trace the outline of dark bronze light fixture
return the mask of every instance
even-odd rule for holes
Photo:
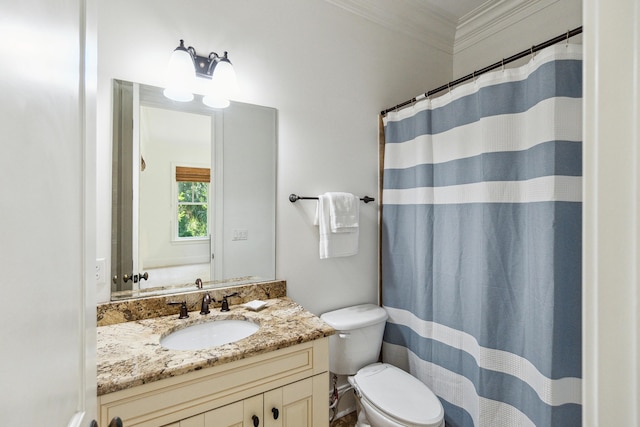
[[[213,108],[226,108],[229,104],[229,100],[237,85],[235,71],[226,51],[222,56],[213,51],[206,56],[199,56],[193,46],[185,47],[184,40],[180,40],[180,44],[173,52],[170,58],[164,95],[173,100],[181,102],[187,102],[194,99],[193,88],[196,77],[211,80],[207,85],[207,92],[203,98],[203,103]]]

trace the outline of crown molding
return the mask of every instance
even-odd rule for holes
[[[452,55],[458,22],[456,18],[445,11],[437,7],[420,0],[325,0],[325,1],[393,31],[398,32],[424,43],[434,48]]]
[[[489,0],[459,19],[453,49],[454,54],[464,50],[474,45],[500,31],[534,14],[558,1],[559,0]]]
[[[420,0],[324,0],[329,3],[391,30],[420,41],[432,47],[449,54],[456,54],[555,3],[560,0],[488,0],[459,19],[437,6],[435,2]]]

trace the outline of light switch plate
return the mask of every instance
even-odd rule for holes
[[[248,230],[246,229],[234,229],[233,231],[233,235],[232,239],[233,241],[246,240],[248,239]]]

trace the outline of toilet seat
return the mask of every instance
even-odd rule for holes
[[[359,370],[353,378],[354,385],[363,400],[387,417],[396,420],[399,424],[420,427],[441,427],[444,414],[443,407],[433,392],[421,381],[402,370],[389,364],[375,363]]]

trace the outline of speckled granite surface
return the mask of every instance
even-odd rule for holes
[[[231,305],[229,313],[220,312],[219,308],[213,309],[209,315],[199,315],[199,306],[195,310],[191,306],[188,319],[178,319],[177,313],[172,315],[101,326],[97,328],[97,373],[98,395],[105,394],[170,377],[242,359],[332,335],[335,331],[320,319],[286,297],[265,300],[268,306],[257,313],[238,305]],[[260,325],[259,330],[251,336],[236,342],[204,350],[191,351],[169,350],[160,346],[160,339],[170,332],[194,324],[218,319],[243,319],[252,321]]]
[[[227,299],[231,305],[238,304],[254,300],[264,300],[272,298],[278,298],[286,296],[286,281],[273,281],[222,288],[216,288],[205,290],[194,289],[190,291],[177,294],[115,301],[97,305],[97,325],[102,326],[131,321],[135,321],[179,313],[180,307],[168,305],[169,302],[187,302],[188,311],[200,310],[201,302],[204,295],[207,291],[216,302],[210,305],[211,309],[220,307],[223,296],[237,291],[238,295]]]

